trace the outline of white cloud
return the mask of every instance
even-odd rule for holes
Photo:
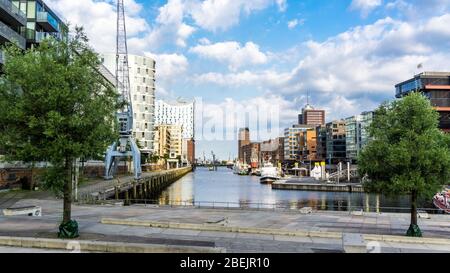
[[[83,0],[74,1],[70,0],[49,0],[45,2],[64,17],[72,26],[79,25],[83,26],[92,44],[97,51],[102,52],[113,52],[115,49],[116,23],[115,1],[105,1]],[[139,34],[150,30],[146,20],[138,16],[143,6],[132,0],[126,0],[126,13],[127,33],[130,38]]]
[[[237,128],[249,127],[252,134],[251,138],[256,141],[260,141],[278,137],[283,133],[283,129],[296,119],[298,114],[295,103],[286,99],[279,95],[270,94],[265,95],[243,100],[236,100],[232,98],[224,98],[224,100],[218,103],[203,102],[196,110],[196,115],[202,115],[201,123],[197,122],[198,133],[205,135],[196,135],[204,140],[236,140],[237,132]],[[212,132],[212,127],[219,131]]]
[[[299,19],[295,19],[288,22],[288,28],[291,29],[295,28],[297,25],[301,25],[300,26],[304,24],[305,20],[306,19],[297,20]]]
[[[430,18],[426,21],[414,22],[405,22],[386,18],[369,25],[356,27],[321,42],[310,40],[297,50],[304,52],[303,57],[291,71],[285,72],[274,70],[255,71],[249,70],[237,73],[207,73],[194,76],[197,84],[213,84],[232,87],[249,86],[264,92],[275,92],[289,98],[310,91],[316,99],[316,106],[328,109],[331,117],[336,118],[349,116],[365,110],[371,110],[383,100],[393,98],[395,93],[394,85],[421,71],[417,71],[417,64],[423,63],[426,71],[448,71],[450,67],[447,61],[450,57],[448,50],[450,43],[450,31],[446,28],[450,23],[450,14]]]
[[[382,0],[352,0],[350,7],[351,10],[360,10],[362,18],[363,17],[364,18],[368,16],[368,14],[376,8],[382,5]]]
[[[241,15],[248,15],[256,11],[262,10],[274,4],[276,4],[281,12],[285,11],[287,7],[286,0],[254,0],[250,1],[246,0],[207,0],[203,1],[193,0],[187,0],[186,5],[187,10],[197,25],[204,29],[212,31],[222,30],[226,30],[233,26],[238,25]]]
[[[156,54],[148,52],[145,52],[145,55],[152,58],[156,61],[156,75],[158,78],[158,80],[167,80],[171,78],[176,77],[185,73],[189,65],[189,63],[187,59],[184,55],[180,54]]]
[[[263,64],[267,62],[268,58],[266,54],[260,51],[259,46],[252,42],[247,42],[243,47],[237,42],[231,41],[229,42],[224,42],[212,44],[197,45],[197,46],[191,48],[189,51],[198,55],[205,58],[212,59],[225,63],[229,65],[229,69],[234,71],[241,67],[249,65],[254,65]]]

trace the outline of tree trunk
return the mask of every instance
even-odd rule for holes
[[[66,161],[66,179],[64,185],[64,195],[63,216],[63,225],[71,220],[71,214],[72,192],[72,181],[73,165],[73,161],[71,158],[67,158]]]
[[[417,225],[417,191],[413,190],[411,196],[411,225]]]
[[[413,190],[411,193],[411,223],[409,228],[407,232],[407,236],[416,237],[422,237],[422,233],[418,225],[416,224],[418,223],[417,218],[417,197],[418,195],[416,190]]]

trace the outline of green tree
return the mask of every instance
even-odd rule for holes
[[[363,150],[358,158],[360,176],[367,176],[364,186],[367,191],[392,195],[407,194],[411,196],[411,221],[407,236],[422,236],[420,229],[417,224],[417,201],[418,197],[430,198],[450,181],[450,151],[448,143],[448,136],[438,129],[438,121],[439,115],[432,107],[429,100],[419,93],[413,93],[403,99],[383,104],[376,110],[373,123],[369,127],[369,134],[373,139]]]
[[[0,147],[5,153],[5,160],[10,161],[35,162],[43,161],[51,163],[43,178],[45,186],[64,196],[62,221],[59,234],[60,237],[78,237],[77,222],[71,219],[72,188],[72,178],[74,174],[74,163],[77,158],[96,158],[103,155],[106,149],[118,136],[115,124],[115,112],[122,106],[116,91],[97,70],[101,63],[98,55],[92,51],[88,44],[88,40],[81,28],[76,27],[74,36],[66,40],[47,39],[38,46],[24,52],[12,45],[5,48],[7,60],[3,68],[4,73],[0,79]]]

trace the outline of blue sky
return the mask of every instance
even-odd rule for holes
[[[326,109],[328,121],[357,114],[366,110],[372,110],[385,100],[393,99],[395,84],[419,72],[416,65],[423,63],[423,70],[449,71],[450,21],[450,0],[206,0],[126,0],[127,21],[129,48],[132,53],[150,55],[157,60],[157,98],[171,100],[178,97],[201,99],[203,107],[203,122],[215,123],[215,128],[234,132],[245,121],[245,114],[237,114],[229,125],[224,124],[223,117],[232,108],[241,113],[268,112],[270,107],[276,106],[280,110],[277,130],[281,130],[296,122],[296,116],[306,101],[306,93],[310,92],[310,102],[317,108]],[[98,52],[114,52],[115,22],[114,0],[47,0],[49,4],[73,24],[84,25],[93,46]],[[237,139],[223,140],[218,137],[208,142],[201,134],[202,125],[197,123],[197,154],[208,153],[213,150],[222,158],[234,157],[237,152]],[[274,129],[268,137],[275,137],[283,133]],[[257,131],[254,127],[252,138],[258,141],[265,140],[257,137]]]

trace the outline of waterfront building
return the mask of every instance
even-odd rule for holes
[[[175,102],[168,102],[161,100],[156,100],[155,111],[155,124],[158,125],[164,124],[177,125],[181,126],[183,131],[182,138],[189,139],[195,139],[194,124],[195,101],[188,102],[180,99]]]
[[[177,142],[180,143],[178,148],[174,148],[174,146],[179,144],[172,143],[172,152],[182,157],[183,164],[194,163],[195,149],[195,126],[194,122],[195,108],[195,101],[188,102],[181,99],[174,102],[168,102],[161,100],[157,100],[155,104],[155,113],[154,117],[156,125],[166,124],[169,125],[175,125],[179,127],[180,131],[175,132],[176,136],[180,132]]]
[[[278,165],[278,163],[282,163],[284,160],[284,137],[279,137],[277,138],[268,140],[261,143],[261,159],[265,162],[270,162],[275,165]]]
[[[43,0],[13,0],[12,2],[22,13],[26,14],[26,25],[21,27],[20,31],[22,35],[26,40],[26,47],[28,48],[40,44],[45,38],[52,37],[59,39],[63,39],[68,37],[68,27],[58,15],[52,10],[48,6]],[[9,2],[11,1],[2,0],[1,2]]]
[[[152,58],[128,54],[130,82],[130,93],[131,103],[133,110],[133,135],[140,148],[142,154],[149,154],[153,152],[154,148],[154,140],[155,112],[155,71],[156,63]],[[102,59],[105,66],[111,71],[115,73],[116,67],[116,54],[102,54]]]
[[[299,133],[302,132],[306,131],[309,129],[313,129],[316,127],[313,125],[308,125],[298,124],[285,129],[284,134],[284,160],[288,162],[291,161],[296,161],[300,160],[300,152]]]
[[[187,142],[187,160],[190,164],[194,164],[196,163],[195,154],[195,140],[193,139],[188,139]]]
[[[325,161],[327,157],[327,131],[326,126],[320,126],[316,127],[317,144],[316,151],[316,157],[318,161]]]
[[[0,2],[0,44],[3,45],[8,42],[16,44],[19,48],[24,49],[26,48],[26,39],[22,36],[21,31],[26,26],[27,22],[26,14],[18,8],[17,4],[15,4],[11,1],[4,0]],[[0,64],[4,64],[4,56],[3,52],[0,52]]]
[[[349,117],[345,119],[346,127],[345,125],[346,143],[346,156],[349,161],[353,163],[356,161],[360,149],[361,141],[361,118],[360,114],[355,116]]]
[[[326,155],[327,161],[331,164],[335,164],[346,161],[346,143],[345,124],[345,120],[336,120],[326,124],[326,150],[327,148]]]
[[[305,161],[311,162],[312,161],[317,161],[317,135],[316,128],[311,128],[300,132],[298,135],[299,148],[299,152],[300,160],[304,162]]]
[[[182,156],[182,145],[183,137],[182,139],[183,134],[183,130],[182,126],[178,125],[168,125],[167,124],[170,135],[170,141],[169,158],[174,159]]]
[[[324,125],[325,123],[325,111],[323,110],[318,110],[314,109],[314,107],[309,104],[308,104],[302,109],[302,113],[299,116],[299,124],[312,125],[317,126]]]
[[[239,129],[238,138],[238,161],[244,163],[245,161],[245,157],[243,149],[243,147],[249,144],[250,144],[250,135],[249,128],[241,128]]]
[[[450,132],[450,72],[423,72],[410,79],[396,85],[395,84],[396,92],[396,97],[400,98],[405,96],[412,92],[421,92],[428,98],[433,106],[439,113],[440,117],[439,124],[439,128],[446,132]]]
[[[169,129],[167,125],[161,125],[155,127],[154,142],[154,155],[156,155],[160,157],[161,158],[168,157],[170,152],[170,133]]]
[[[253,168],[258,168],[259,166],[260,158],[261,144],[256,142],[252,142],[248,144],[243,146],[242,148],[244,156],[244,160],[243,162],[249,165]]]

